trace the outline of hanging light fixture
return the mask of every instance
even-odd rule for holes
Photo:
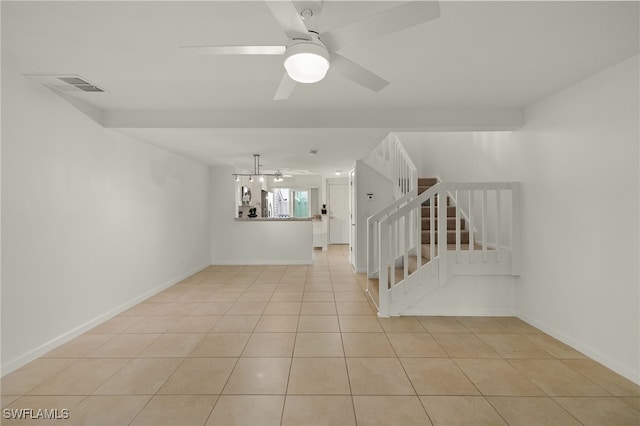
[[[238,182],[241,176],[249,177],[249,182],[254,182],[254,177],[258,177],[260,182],[264,182],[267,176],[274,176],[274,182],[281,182],[283,179],[283,175],[279,169],[276,173],[264,173],[260,171],[260,154],[253,154],[254,160],[254,166],[253,173],[235,173],[231,174],[235,177],[235,181]]]

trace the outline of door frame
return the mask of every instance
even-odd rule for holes
[[[349,170],[349,203],[350,230],[349,251],[350,263],[354,269],[356,266],[357,240],[356,211],[356,201],[357,203],[356,190],[355,166]]]

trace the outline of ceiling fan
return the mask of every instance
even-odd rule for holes
[[[329,69],[358,84],[377,92],[387,86],[389,82],[337,53],[344,48],[432,20],[440,16],[439,3],[435,1],[413,0],[380,13],[322,33],[318,31],[314,16],[318,15],[322,5],[322,0],[310,3],[316,4],[299,12],[291,0],[265,1],[271,12],[289,39],[287,46],[183,46],[182,49],[198,53],[220,55],[284,55],[285,72],[273,100],[287,99],[293,91],[297,83],[314,83],[323,79]]]

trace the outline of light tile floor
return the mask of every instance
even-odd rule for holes
[[[348,263],[346,246],[332,246],[328,253],[316,251],[312,266],[213,266],[160,293],[1,379],[3,409],[69,409],[68,420],[10,420],[3,411],[2,424],[108,425],[389,425],[640,425],[640,387],[516,318],[458,317],[409,317],[378,319],[363,291],[367,278],[353,273]]]

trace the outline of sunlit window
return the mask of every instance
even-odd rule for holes
[[[273,190],[273,217],[288,217],[305,218],[310,216],[310,211],[309,190],[295,190],[287,188],[277,188]]]

